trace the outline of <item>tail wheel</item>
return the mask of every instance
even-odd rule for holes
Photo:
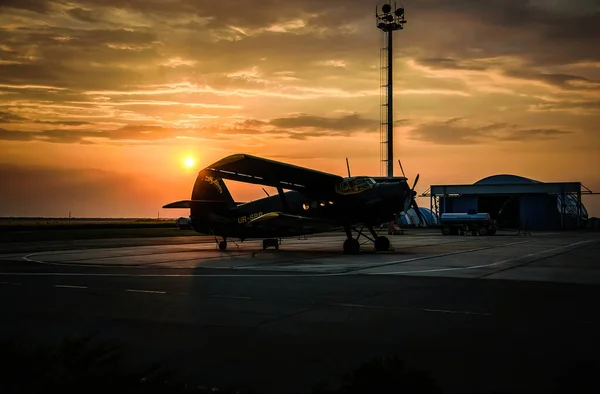
[[[343,247],[344,253],[351,254],[355,254],[359,253],[360,249],[360,246],[359,241],[353,238],[349,238],[344,241]]]

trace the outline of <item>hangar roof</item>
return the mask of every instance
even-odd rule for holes
[[[515,175],[505,174],[500,174],[484,178],[471,185],[432,185],[430,190],[432,195],[503,195],[526,194],[561,194],[581,192],[581,183],[577,182],[564,182],[544,183],[531,179]]]
[[[532,179],[519,176],[515,175],[505,174],[501,174],[497,175],[494,175],[487,177],[475,182],[476,186],[478,184],[492,185],[493,184],[515,184],[520,183],[527,184],[536,183],[540,183],[540,182]]]

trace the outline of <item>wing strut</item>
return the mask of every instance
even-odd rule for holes
[[[288,202],[282,187],[278,185],[277,190],[279,195],[282,203],[284,213],[290,213],[290,210]]]

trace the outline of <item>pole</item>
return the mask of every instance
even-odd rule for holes
[[[393,31],[387,31],[388,39],[388,63],[387,67],[388,77],[387,75],[388,83],[388,92],[387,96],[388,100],[387,107],[388,111],[387,122],[387,177],[393,177],[393,133],[394,129],[393,112],[393,73],[392,69],[393,63],[393,47],[392,49],[393,40],[392,42]]]
[[[393,119],[393,76],[392,67],[393,63],[392,50],[392,41],[393,31],[389,30],[387,33],[388,43],[387,47],[388,51],[387,78],[387,86],[388,90],[387,95],[387,107],[388,111],[387,116],[387,177],[393,177],[393,132],[394,128]],[[388,235],[394,234],[394,221],[390,221],[388,224]],[[395,214],[393,218],[397,218]]]
[[[577,193],[577,227],[578,229],[582,228],[582,220],[581,222],[582,210],[581,191],[580,189]]]

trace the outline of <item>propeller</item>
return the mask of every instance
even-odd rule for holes
[[[405,214],[412,206],[419,220],[419,225],[425,226],[426,222],[418,206],[415,198],[418,193],[414,190],[419,180],[420,174],[416,175],[414,182],[410,190],[410,197],[405,200],[404,209]],[[398,159],[399,166],[404,177],[406,178],[400,159]]]

